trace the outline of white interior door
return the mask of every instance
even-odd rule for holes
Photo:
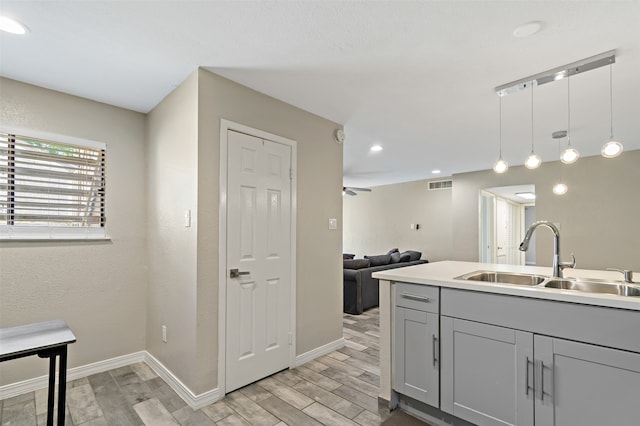
[[[495,223],[495,195],[482,191],[480,195],[480,236],[479,240],[480,248],[480,262],[489,263],[496,263],[496,257],[495,242],[496,238]]]
[[[290,320],[291,304],[291,146],[228,130],[227,181],[227,242],[226,323],[226,393],[288,367],[290,362],[291,328]],[[238,275],[232,272],[236,268]]]
[[[496,222],[496,253],[495,257],[498,264],[508,264],[508,254],[510,247],[508,247],[509,242],[510,218],[510,211],[508,203],[504,199],[497,197],[496,204],[495,220]]]
[[[519,251],[520,236],[523,235],[522,228],[523,214],[523,210],[522,206],[500,197],[497,197],[496,210],[496,238],[497,242],[496,249],[496,263],[502,264],[523,265],[524,261],[523,253]]]

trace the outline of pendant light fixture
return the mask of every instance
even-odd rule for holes
[[[567,185],[561,181],[553,184],[552,190],[555,195],[561,196],[567,193],[568,189]],[[557,131],[552,134],[553,139],[558,139],[558,153],[561,150],[560,139],[566,136],[569,133],[565,131]]]
[[[530,155],[526,158],[525,163],[525,167],[529,169],[535,169],[539,167],[541,163],[541,159],[534,151],[534,119],[533,96],[533,88],[534,84],[531,81],[531,151]]]
[[[567,90],[568,112],[567,142],[568,142],[567,148],[561,153],[560,158],[561,162],[565,164],[572,164],[576,162],[580,156],[578,150],[572,147],[570,138],[571,126],[570,98],[570,77],[567,77]]]
[[[603,146],[601,151],[601,155],[606,158],[613,158],[618,156],[623,150],[623,146],[620,142],[615,140],[613,134],[613,111],[612,88],[612,66],[610,63],[610,129],[610,140]]]
[[[601,153],[604,157],[612,158],[620,154],[623,149],[622,144],[614,139],[613,132],[613,122],[612,77],[611,65],[615,63],[616,51],[612,50],[558,67],[495,87],[495,93],[500,97],[518,93],[527,89],[531,89],[531,125],[532,131],[531,152],[524,162],[527,168],[533,169],[541,165],[541,158],[535,154],[534,145],[534,134],[533,85],[538,86],[560,80],[567,79],[567,91],[568,127],[566,131],[554,132],[553,139],[567,137],[567,145],[563,151],[559,142],[558,147],[561,162],[565,164],[571,164],[577,161],[580,156],[578,150],[571,145],[570,133],[571,129],[570,90],[570,77],[608,65],[610,66],[610,86],[611,132],[610,139],[602,148]],[[492,168],[498,173],[504,173],[508,168],[507,164],[502,158],[501,152],[502,134],[500,134],[500,156]],[[502,132],[501,115],[500,110],[500,132]]]
[[[493,169],[495,172],[500,174],[506,172],[508,169],[508,163],[502,159],[502,100],[502,96],[498,95],[499,99],[499,158],[494,164]]]

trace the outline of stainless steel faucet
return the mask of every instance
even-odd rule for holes
[[[523,251],[527,251],[529,246],[530,240],[536,228],[542,225],[550,229],[554,234],[554,253],[552,266],[553,272],[553,276],[557,278],[562,278],[562,270],[565,268],[571,268],[575,267],[575,258],[573,254],[571,254],[572,262],[560,262],[560,236],[559,231],[553,223],[546,221],[537,221],[530,226],[526,233],[524,238],[519,247],[519,250]]]

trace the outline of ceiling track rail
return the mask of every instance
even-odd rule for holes
[[[565,78],[615,63],[615,50],[611,50],[606,52],[546,71],[506,84],[496,87],[495,91],[497,95],[503,97],[527,89],[532,85],[537,86]]]

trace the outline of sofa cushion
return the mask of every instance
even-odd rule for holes
[[[400,257],[399,262],[407,262],[411,261],[411,254],[407,252],[402,252],[404,253],[399,253]]]
[[[401,253],[397,252],[395,253],[393,253],[389,256],[391,257],[390,262],[392,264],[399,263],[401,260]]]
[[[368,256],[364,256],[364,258],[370,260],[371,263],[370,266],[377,266],[386,265],[390,263],[391,259],[391,255],[386,254],[384,255]]]
[[[397,248],[393,248],[389,250],[386,254],[389,254],[390,255],[394,253],[399,253],[399,249]]]
[[[355,257],[355,254],[343,253],[343,260],[352,259],[356,258]]]
[[[368,259],[346,259],[344,260],[343,261],[343,268],[346,269],[351,269],[355,270],[364,268],[368,268],[370,265],[370,260]]]
[[[410,250],[406,250],[408,251],[403,252],[403,254],[409,254],[410,256],[409,262],[410,261],[415,261],[420,259],[422,254],[421,252]]]

